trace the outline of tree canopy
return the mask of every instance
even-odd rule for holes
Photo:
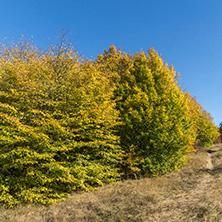
[[[20,202],[49,203],[64,199],[71,191],[80,190],[89,190],[107,183],[111,183],[125,177],[151,176],[177,170],[186,163],[189,154],[194,152],[193,146],[196,141],[205,146],[211,146],[218,135],[218,131],[210,114],[203,110],[199,103],[181,88],[178,81],[179,76],[172,65],[168,66],[152,47],[147,53],[141,52],[134,55],[128,54],[116,49],[113,45],[94,61],[81,58],[71,45],[62,41],[59,45],[52,45],[45,51],[38,49],[31,43],[23,39],[19,44],[2,45],[0,56],[0,166],[1,170],[0,179],[0,202],[8,206],[12,206]]]

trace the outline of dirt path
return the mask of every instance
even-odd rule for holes
[[[207,160],[207,163],[206,168],[210,170],[213,170],[214,168],[212,161],[212,154],[208,154],[208,156],[206,160]]]
[[[178,193],[173,193],[167,198],[161,202],[160,201],[161,205],[155,207],[157,208],[161,208],[161,212],[155,212],[152,216],[148,217],[145,221],[158,221],[164,222],[175,221],[202,221],[215,221],[222,222],[222,145],[217,145],[212,148],[204,151],[202,155],[205,160],[203,165],[193,169],[184,170],[184,184],[191,182],[190,187],[184,187],[184,190],[181,189]],[[185,175],[190,173],[190,175]]]

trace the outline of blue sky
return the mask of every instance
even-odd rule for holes
[[[182,77],[183,88],[190,92],[195,96],[205,109],[213,115],[215,124],[219,124],[222,120],[222,18],[222,0],[135,0],[69,0],[0,0],[0,42],[7,38],[9,42],[13,40],[17,41],[23,33],[27,38],[34,37],[34,42],[40,46],[47,46],[49,38],[55,42],[61,28],[68,30],[77,50],[87,58],[95,58],[113,43],[116,47],[121,47],[123,51],[134,53],[142,49],[146,51],[153,46],[162,56],[168,64],[173,64]]]

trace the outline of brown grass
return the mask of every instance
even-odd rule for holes
[[[129,180],[117,183],[116,185],[108,185],[97,191],[74,193],[69,199],[54,206],[45,206],[23,205],[18,206],[13,209],[8,209],[0,208],[0,222],[7,222],[64,222],[70,221],[74,222],[89,221],[128,221],[159,221],[163,222],[174,221],[202,221],[222,221],[222,145],[216,145],[211,150],[216,152],[208,153],[206,149],[199,148],[197,153],[192,158],[192,162],[181,171],[155,178],[148,178],[137,180]]]

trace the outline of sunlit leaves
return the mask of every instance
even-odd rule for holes
[[[114,85],[111,85],[110,79],[103,75],[98,66],[91,61],[82,61],[73,48],[62,43],[60,46],[51,46],[45,53],[23,39],[20,43],[9,46],[4,46],[0,56],[0,160],[1,176],[0,201],[9,206],[20,202],[38,202],[43,204],[53,202],[63,198],[72,190],[80,189],[88,190],[96,186],[115,181],[119,178],[118,165],[121,158],[121,152],[118,143],[118,138],[114,133],[114,129],[119,123],[118,112],[115,108],[115,101],[113,97]]]

